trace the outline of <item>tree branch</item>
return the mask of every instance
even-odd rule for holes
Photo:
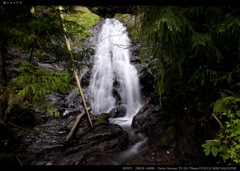
[[[83,94],[80,82],[77,74],[76,67],[72,62],[73,72],[74,70],[74,75],[78,88],[80,95],[82,99],[84,108],[86,113],[88,117],[89,122],[91,126],[92,129],[92,126],[93,128],[92,123],[88,110],[86,103],[85,98]],[[71,59],[73,63],[73,58],[72,56],[70,42],[66,35],[64,35],[65,40],[67,48],[71,54]],[[62,6],[60,6],[59,5],[60,15],[63,20],[63,14],[61,12],[62,8],[63,10]],[[66,30],[66,28],[63,22],[62,25],[65,32]]]
[[[84,115],[85,113],[85,112],[84,110],[83,112],[79,114],[76,118],[76,120],[70,131],[67,136],[65,142],[69,142],[69,141],[72,137],[81,119]],[[88,110],[92,109],[88,107],[87,110]]]
[[[224,129],[224,127],[222,123],[221,122],[213,112],[212,115],[214,118],[215,120],[216,118],[216,120],[219,124],[221,129]]]

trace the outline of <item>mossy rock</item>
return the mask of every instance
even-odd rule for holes
[[[109,116],[109,113],[103,113],[101,114],[96,116],[92,119],[93,129],[89,129],[90,132],[88,133],[92,135],[95,134],[103,129],[103,127],[104,127],[108,126],[109,122],[108,120]],[[85,124],[83,125],[88,127],[86,128],[89,128],[89,124],[88,120],[84,120]]]
[[[173,126],[169,126],[171,127],[168,127],[164,134],[164,136],[159,139],[158,144],[158,145],[162,147],[166,147],[166,148],[170,146],[170,145],[174,143],[176,135],[175,137],[175,127]]]
[[[113,17],[116,19],[117,19],[123,23],[127,25],[133,24],[134,22],[134,16],[130,14],[117,14]]]
[[[74,32],[75,36],[80,40],[85,40],[90,34],[89,29],[95,25],[100,19],[100,17],[94,13],[91,12],[87,7],[83,7],[79,6],[78,9],[79,12],[78,12],[71,14],[65,14],[64,17],[65,20],[76,22],[79,26],[78,27],[78,32]],[[73,28],[68,27],[68,25],[66,25],[68,32],[71,32],[72,28],[74,30]]]
[[[139,37],[140,26],[140,22],[139,17],[135,17],[134,15],[128,14],[117,14],[113,17],[123,23],[127,28],[131,37],[135,39],[138,39]]]
[[[101,114],[97,117],[97,118],[93,120],[93,130],[91,131],[96,132],[100,130],[101,130],[101,126],[105,126],[108,125],[109,121],[108,123],[109,113],[103,113]]]

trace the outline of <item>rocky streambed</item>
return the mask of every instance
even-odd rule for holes
[[[117,125],[109,124],[108,119],[109,114],[105,113],[93,118],[93,130],[89,125],[87,118],[88,117],[84,117],[79,126],[71,142],[66,143],[65,140],[68,132],[73,124],[75,120],[76,115],[72,115],[66,118],[60,119],[55,119],[51,120],[44,124],[36,126],[32,131],[23,135],[19,143],[19,150],[21,151],[18,155],[24,165],[30,165],[91,165],[108,164],[104,162],[104,158],[112,153],[120,151],[126,147],[128,143],[128,134]]]
[[[116,156],[128,149],[131,144],[128,133],[118,125],[109,123],[110,114],[104,113],[96,116],[92,115],[93,128],[90,127],[87,116],[83,117],[75,133],[70,142],[66,143],[66,137],[74,123],[77,113],[73,113],[66,115],[60,119],[49,119],[46,123],[35,126],[31,131],[23,131],[18,137],[18,157],[24,165],[114,165],[113,161]],[[133,119],[132,126],[135,132],[142,133],[148,137],[148,141],[149,147],[134,155],[126,160],[122,163],[117,163],[121,165],[176,165],[180,164],[190,165],[203,164],[203,158],[196,158],[196,156],[200,156],[199,151],[195,149],[195,153],[186,153],[178,149],[173,128],[169,122],[169,115],[162,110],[158,105],[154,104],[153,98],[150,99],[140,110]]]

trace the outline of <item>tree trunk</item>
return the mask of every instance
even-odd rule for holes
[[[76,67],[73,62],[73,56],[72,58],[71,48],[69,40],[65,34],[64,36],[67,48],[71,54],[72,68],[73,66],[74,75],[78,88],[80,95],[82,99],[84,108],[86,113],[88,117],[89,122],[91,126],[91,128],[92,126],[93,128],[92,123],[88,110],[86,103],[85,98],[83,94],[81,86],[77,73]],[[60,16],[63,20],[63,14],[62,16],[61,10],[63,9],[62,6],[59,6]],[[65,32],[66,30],[66,28],[63,22],[62,25]]]
[[[33,61],[32,60],[32,55],[34,50],[34,46],[33,44],[29,57],[29,62]]]
[[[0,94],[1,96],[3,92],[4,94],[4,88],[6,87],[7,83],[7,77],[5,67],[5,57],[7,50],[6,51],[6,47],[3,43],[1,46],[0,57]],[[3,95],[3,97],[0,101],[0,117],[4,117],[5,115],[5,111],[7,107],[7,102],[4,97]]]

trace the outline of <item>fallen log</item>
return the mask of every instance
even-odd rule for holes
[[[69,141],[72,137],[81,119],[84,115],[86,113],[85,110],[83,112],[79,114],[76,118],[76,120],[70,131],[67,136],[65,142],[69,142]],[[88,106],[87,110],[91,110],[90,106],[89,108]]]

